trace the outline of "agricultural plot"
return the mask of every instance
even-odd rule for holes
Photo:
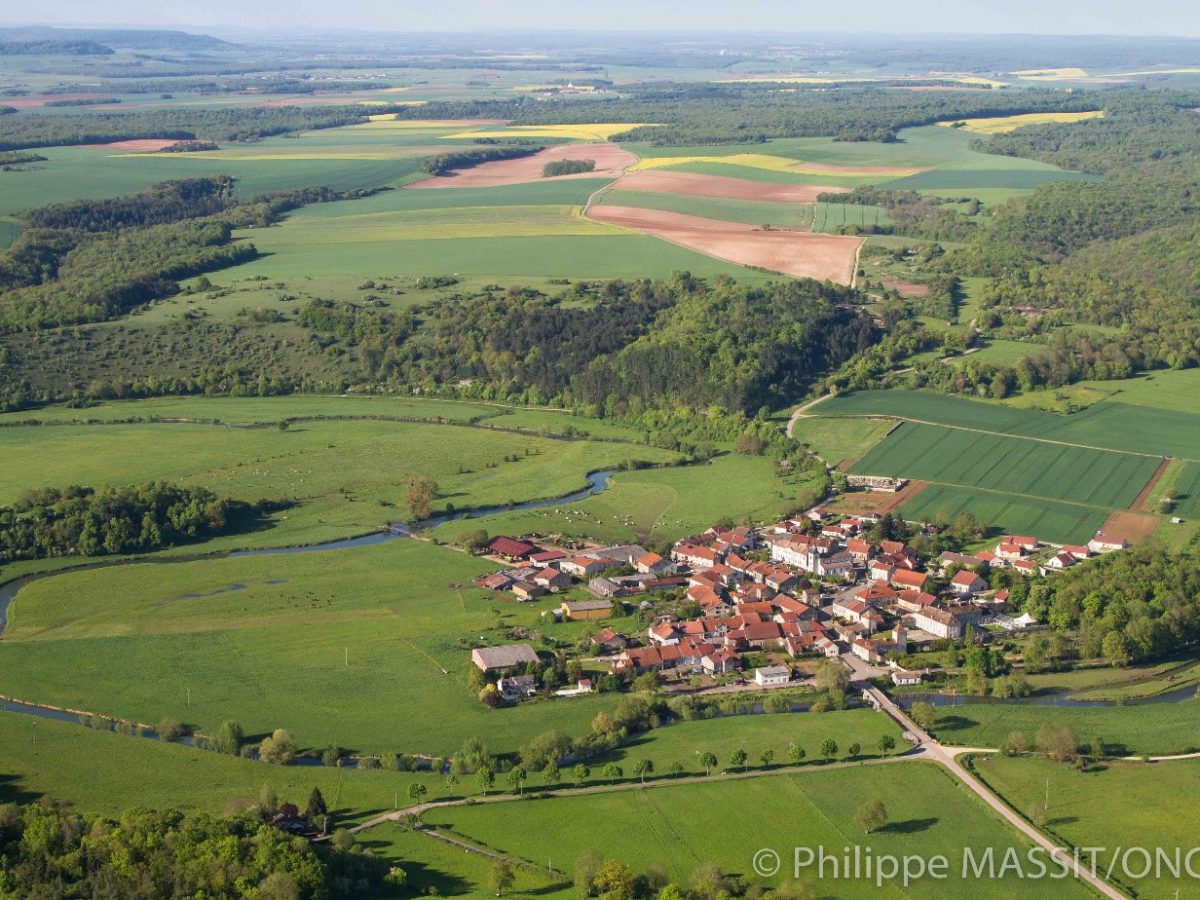
[[[813,218],[813,207],[807,204],[728,199],[683,195],[673,193],[626,190],[622,181],[619,186],[598,196],[598,205],[607,205],[664,211],[756,226],[767,225],[780,228],[805,229],[810,228]]]
[[[940,125],[957,128],[976,134],[987,135],[1007,133],[1025,126],[1060,123],[1073,123],[1103,117],[1103,110],[1083,112],[1065,112],[1031,113],[997,117],[971,118],[937,123]]]
[[[568,175],[554,176],[555,181],[603,178],[611,180],[616,178],[637,161],[635,155],[615,144],[609,143],[579,143],[547,148],[531,155],[515,159],[493,161],[419,181],[409,185],[409,189],[454,188],[460,189],[497,187],[529,183],[540,183],[544,181],[543,169],[548,164],[565,160],[592,160],[596,166],[593,171]]]
[[[1037,535],[1040,539],[1063,543],[1086,543],[1105,522],[1108,514],[1105,510],[1049,500],[940,484],[927,485],[901,507],[901,514],[909,520],[920,521],[952,520],[959,512],[970,512],[983,522],[990,524],[996,532]]]
[[[883,390],[857,392],[825,400],[810,412],[821,415],[881,415],[964,428],[981,429],[1017,436],[1034,437],[1136,454],[1194,459],[1200,457],[1195,436],[1200,433],[1200,415],[1182,408],[1168,409],[1149,405],[1106,401],[1098,402],[1079,412],[1067,415],[1004,404],[972,400],[928,391]]]
[[[1188,518],[1195,518],[1200,517],[1200,463],[1190,462],[1185,464],[1180,468],[1169,489],[1169,493],[1175,498],[1172,514]]]
[[[1126,508],[1131,504],[1158,466],[1159,459],[937,426],[903,423],[852,467],[854,472],[900,476],[941,483],[1109,508]]]
[[[664,211],[601,204],[588,209],[588,217],[607,224],[643,231],[670,242],[720,259],[800,277],[850,284],[854,273],[854,262],[862,239],[805,232],[781,232],[743,224]]]
[[[883,770],[865,781],[863,769],[819,770],[798,774],[570,798],[532,800],[521,804],[522,828],[513,828],[511,814],[500,804],[435,809],[422,816],[425,822],[541,866],[549,857],[557,868],[569,869],[581,853],[597,848],[639,871],[652,863],[663,863],[671,879],[684,884],[699,865],[714,861],[723,871],[743,876],[751,883],[762,882],[750,866],[754,853],[765,846],[790,859],[791,848],[863,844],[877,854],[941,854],[958,861],[964,846],[1026,849],[1018,837],[938,767],[916,761]],[[952,865],[950,880],[914,883],[907,892],[886,881],[880,889],[856,880],[838,881],[839,895],[905,896],[1044,897],[1044,885],[1018,880],[963,880],[960,867]],[[852,820],[856,807],[870,797],[883,800],[893,824],[865,836]],[[1055,882],[1058,896],[1087,896],[1076,882]]]

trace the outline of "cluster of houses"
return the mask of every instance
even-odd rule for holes
[[[511,591],[523,600],[585,582],[592,600],[564,600],[558,614],[567,619],[600,619],[611,615],[614,599],[674,588],[683,590],[695,614],[685,619],[668,613],[656,615],[644,633],[629,636],[604,627],[589,638],[597,660],[616,674],[661,673],[667,680],[701,674],[717,677],[741,669],[744,654],[766,654],[775,664],[797,657],[852,657],[887,673],[896,684],[919,683],[921,674],[903,669],[895,660],[932,641],[962,639],[970,628],[991,625],[1012,630],[1032,624],[1028,617],[1008,617],[1008,591],[990,589],[988,571],[1003,568],[1027,575],[1045,574],[1126,545],[1098,534],[1087,546],[1051,546],[1029,536],[1005,535],[992,550],[969,554],[945,552],[935,559],[923,559],[903,541],[872,542],[865,536],[879,517],[869,514],[838,518],[819,507],[766,528],[712,528],[676,542],[667,558],[632,544],[578,551],[549,550],[525,541],[496,537],[486,549],[512,566],[478,580],[481,587]],[[791,677],[788,665],[768,665],[755,671],[755,681],[765,686]],[[513,648],[476,649],[476,665],[489,672],[517,664],[486,657],[487,652]]]

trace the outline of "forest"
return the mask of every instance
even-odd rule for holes
[[[299,323],[357,346],[378,384],[436,387],[471,380],[465,394],[581,406],[596,415],[626,407],[635,399],[640,407],[719,407],[736,414],[753,415],[763,406],[775,407],[803,394],[819,377],[873,344],[880,336],[870,319],[845,305],[853,292],[824,282],[796,281],[752,286],[717,277],[711,284],[679,272],[669,280],[578,284],[554,298],[524,290],[476,298],[472,304],[449,300],[425,309],[422,321],[365,308],[319,302],[305,306]],[[544,347],[546,334],[554,335],[553,348]]]
[[[266,805],[253,806],[241,815],[224,817],[175,810],[153,811],[134,807],[113,820],[78,813],[49,803],[0,805],[0,895],[15,898],[124,898],[128,900],[175,897],[345,898],[388,895],[405,883],[403,870],[364,852],[337,849],[333,844],[315,845],[270,825],[271,818],[282,814]],[[294,815],[295,806],[274,804],[285,813]]]
[[[1172,555],[1157,548],[1137,548],[1121,553],[1114,553],[1029,587],[1022,608],[1062,633],[1075,631],[1080,655],[1085,658],[1104,657],[1115,665],[1125,665],[1193,647],[1200,636],[1200,564],[1193,557]]]
[[[516,159],[532,155],[543,149],[541,145],[524,145],[516,146],[508,145],[448,152],[429,157],[421,164],[421,171],[434,175],[443,175],[453,170],[472,167],[487,162]]]
[[[131,487],[97,490],[80,486],[26,490],[15,505],[0,508],[0,561],[77,555],[88,556],[151,551],[224,533],[241,513],[249,511],[249,507],[219,498],[205,488],[159,483],[150,483]]]

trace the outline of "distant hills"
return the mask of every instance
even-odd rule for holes
[[[150,50],[154,49],[183,50],[221,49],[233,46],[229,42],[207,35],[168,30],[121,29],[105,28],[66,28],[39,26],[0,28],[0,53],[67,53],[77,55],[106,55],[116,49]],[[13,47],[36,48],[39,44],[45,49],[8,49]]]

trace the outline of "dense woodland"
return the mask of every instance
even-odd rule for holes
[[[1060,631],[1076,633],[1079,652],[1084,658],[1105,657],[1116,666],[1146,660],[1195,646],[1200,637],[1200,562],[1191,557],[1172,555],[1158,549],[1135,549],[1104,557],[1027,588],[1023,609]]]
[[[0,329],[33,329],[108,320],[178,290],[178,280],[244,262],[257,256],[253,243],[232,240],[233,228],[266,225],[284,212],[305,204],[359,196],[369,192],[338,193],[322,189],[295,190],[235,200],[230,177],[221,176],[166,182],[127,196],[103,200],[83,200],[35,209],[23,214],[25,227],[0,260]]]
[[[443,175],[453,170],[468,168],[488,162],[522,158],[539,152],[544,147],[537,145],[503,145],[447,152],[429,157],[421,165],[421,171],[434,175]]]
[[[577,103],[546,103],[532,99],[446,102],[399,110],[400,118],[507,118],[524,125],[560,122],[654,122],[662,125],[639,127],[613,138],[619,141],[646,140],[665,145],[690,145],[757,142],[778,137],[828,136],[849,141],[895,141],[899,129],[948,119],[1044,111],[1079,111],[1096,109],[1095,97],[1036,90],[1007,93],[985,91],[907,92],[848,86],[798,86],[796,93],[780,94],[777,85],[763,84],[665,83],[627,88],[621,97]]]
[[[247,507],[220,498],[204,488],[150,482],[143,485],[97,491],[87,487],[49,488],[25,491],[19,501],[12,506],[0,507],[0,561],[75,555],[89,556],[151,551],[224,533]]]
[[[235,817],[132,808],[115,820],[90,816],[45,803],[0,806],[0,895],[13,898],[117,898],[139,900],[168,897],[225,898],[248,897],[308,900],[390,895],[404,884],[404,873],[372,855],[341,850],[331,844],[314,845],[301,837],[291,836],[268,823],[274,813],[260,804]]]

